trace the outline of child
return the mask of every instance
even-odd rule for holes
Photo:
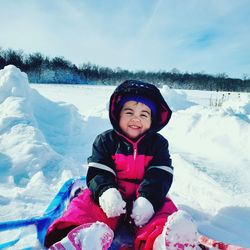
[[[94,142],[91,156],[88,160],[87,188],[77,197],[72,200],[66,212],[49,227],[45,240],[45,246],[54,249],[101,249],[107,249],[111,244],[114,233],[119,223],[129,222],[135,233],[134,249],[178,249],[177,247],[171,248],[165,248],[170,246],[170,238],[175,239],[170,229],[172,220],[167,222],[168,215],[176,214],[177,208],[173,202],[166,196],[171,186],[173,178],[173,168],[168,148],[168,141],[161,135],[157,133],[167,124],[171,116],[171,111],[158,89],[154,85],[136,80],[128,80],[118,86],[110,98],[109,115],[113,129],[98,135]],[[178,244],[182,243],[179,249],[194,249],[196,245],[195,237],[197,233],[194,226],[192,238],[178,235]],[[190,222],[190,218],[182,212],[177,217]]]

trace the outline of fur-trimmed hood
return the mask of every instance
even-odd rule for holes
[[[145,97],[151,100],[156,104],[157,109],[157,113],[155,118],[153,119],[152,124],[150,131],[158,132],[168,123],[171,117],[172,112],[168,105],[161,94],[159,90],[155,85],[141,81],[137,80],[127,80],[121,84],[117,87],[113,93],[110,98],[109,109],[109,115],[111,123],[116,131],[121,132],[119,126],[120,107],[119,103],[124,97],[134,95],[132,96],[137,96]]]

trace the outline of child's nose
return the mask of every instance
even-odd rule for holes
[[[132,117],[132,120],[136,121],[140,121],[140,120],[139,116],[135,115]]]

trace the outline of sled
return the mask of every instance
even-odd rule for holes
[[[201,249],[207,250],[211,249],[226,250],[249,250],[250,248],[246,248],[234,245],[220,241],[213,239],[210,238],[200,234],[199,239]]]
[[[21,239],[22,234],[20,234],[10,240],[2,240],[1,233],[4,232],[10,232],[13,230],[27,227],[31,225],[35,226],[36,230],[36,236],[42,247],[43,246],[45,235],[48,228],[51,223],[56,219],[61,216],[63,212],[67,207],[72,197],[77,194],[80,190],[78,189],[84,188],[85,184],[86,176],[78,178],[72,178],[65,182],[45,211],[42,216],[39,216],[27,219],[17,220],[4,222],[0,222],[0,249],[6,249],[10,248],[15,249],[20,249],[15,247]],[[115,237],[109,250],[133,250],[133,237],[132,233],[127,230],[122,224],[115,233]],[[220,250],[250,250],[250,248],[245,248],[228,244],[212,239],[202,235],[199,237],[200,249],[205,250],[215,249]],[[26,246],[22,249],[30,250],[35,248],[30,246]]]
[[[72,178],[65,182],[45,211],[42,216],[32,217],[32,218],[10,221],[4,222],[0,222],[0,236],[3,231],[7,231],[16,229],[33,225],[36,227],[37,238],[39,242],[43,245],[44,240],[46,232],[50,224],[61,215],[66,208],[69,202],[72,189],[73,185],[78,181],[85,181],[86,177],[79,178]],[[22,239],[18,235],[17,238],[8,241],[2,242],[0,240],[0,249],[6,249],[15,245]],[[31,249],[33,248],[28,246],[24,249]]]

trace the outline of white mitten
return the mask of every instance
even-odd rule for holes
[[[132,211],[131,218],[134,219],[134,222],[136,226],[142,226],[146,224],[154,214],[154,210],[152,205],[146,198],[142,197],[138,197],[134,202]]]
[[[123,200],[121,195],[119,191],[115,188],[108,188],[99,198],[99,203],[103,211],[104,211],[108,218],[115,217],[120,215],[126,212],[126,208],[125,210],[126,204],[124,200]]]

